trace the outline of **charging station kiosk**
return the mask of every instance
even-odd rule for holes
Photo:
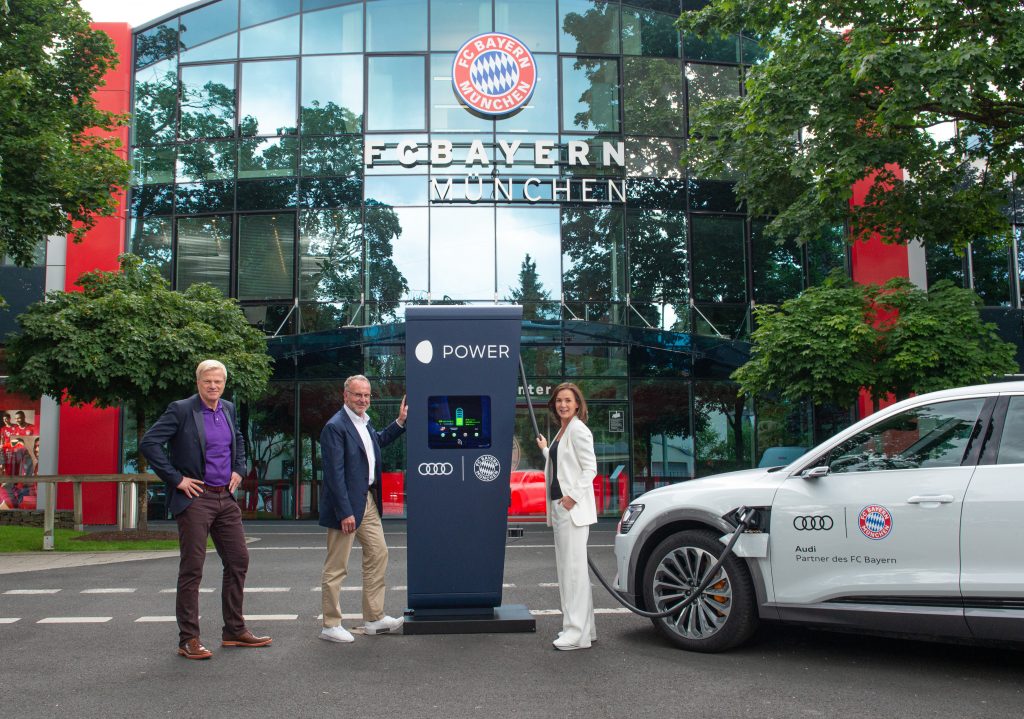
[[[536,624],[525,605],[501,605],[522,314],[520,306],[415,306],[406,308],[407,452],[406,478],[408,593],[405,634],[508,632],[531,632]]]

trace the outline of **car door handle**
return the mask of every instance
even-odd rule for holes
[[[930,503],[934,504],[947,503],[952,503],[955,499],[953,495],[944,494],[946,495],[917,495],[910,497],[907,501],[908,504],[926,504]]]

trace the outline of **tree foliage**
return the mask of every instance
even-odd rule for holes
[[[11,335],[6,348],[9,366],[8,388],[35,398],[46,394],[76,405],[91,403],[102,408],[124,405],[135,417],[139,436],[169,402],[195,393],[195,368],[202,359],[217,358],[228,368],[228,390],[237,399],[256,399],[265,391],[271,371],[264,335],[249,325],[237,303],[207,284],[195,284],[183,292],[172,292],[156,268],[142,264],[138,256],[120,255],[121,272],[94,271],[81,276],[77,282],[82,292],[50,292],[44,301],[34,304],[19,318],[22,334]],[[146,467],[140,454],[138,467]]]
[[[88,15],[75,0],[11,0],[0,8],[0,208],[0,256],[8,255],[19,265],[28,266],[47,236],[71,234],[77,242],[102,216],[114,216],[118,206],[113,191],[127,182],[128,165],[117,153],[120,143],[114,138],[92,134],[92,129],[111,130],[123,123],[125,118],[99,109],[94,96],[106,72],[118,64],[114,44],[107,34],[90,29]]]
[[[1003,212],[1011,179],[1021,174],[1024,149],[1024,5],[1017,0],[714,0],[701,11],[683,13],[681,27],[705,35],[750,31],[760,39],[768,56],[746,74],[746,95],[703,103],[697,114],[686,159],[699,175],[716,177],[735,172],[737,194],[755,215],[775,216],[770,229],[775,236],[811,240],[837,225],[848,224],[855,239],[873,231],[892,243],[916,238],[926,243],[946,243],[959,250],[981,236],[1009,238],[1010,226]],[[851,207],[851,186],[862,179],[870,186],[864,206]],[[958,133],[932,132],[956,122]]]
[[[974,292],[942,280],[925,292],[903,278],[892,279],[883,286],[854,284],[838,271],[821,284],[778,306],[763,305],[755,309],[757,328],[752,334],[752,359],[732,374],[745,394],[775,393],[786,400],[798,401],[809,397],[815,405],[851,406],[862,388],[867,388],[876,404],[891,394],[899,399],[918,393],[988,381],[989,377],[1019,371],[1015,360],[1016,346],[999,339],[994,325],[982,322],[978,310],[982,303]]]

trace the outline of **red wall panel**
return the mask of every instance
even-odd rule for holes
[[[882,284],[895,277],[909,277],[909,260],[906,246],[899,244],[885,244],[878,233],[873,233],[868,239],[855,242],[851,250],[851,268],[853,281],[863,284]],[[862,205],[872,184],[872,178],[867,178],[853,185],[852,206]],[[859,417],[865,417],[872,413],[873,409],[869,394],[862,389],[858,403]],[[883,402],[881,406],[885,406],[889,402]],[[894,167],[901,176],[902,172]]]
[[[119,467],[119,412],[115,409],[100,410],[93,407],[74,408],[64,404],[61,408],[59,439],[58,474],[100,474],[117,472]],[[80,244],[68,242],[66,262],[65,291],[79,290],[73,284],[81,274],[96,269],[117,270],[117,257],[125,248],[125,193],[120,189],[116,194],[120,210],[116,216],[101,219]],[[131,64],[131,26],[125,23],[93,23],[94,28],[105,32],[113,39],[121,60],[120,64],[106,75],[104,87],[96,92],[97,103],[102,109],[118,113],[126,113],[130,110]],[[83,518],[86,524],[116,524],[116,483],[90,484],[83,487]],[[71,509],[73,500],[70,485],[58,490],[58,507]],[[112,134],[121,140],[123,158],[127,158],[128,127],[120,127]]]

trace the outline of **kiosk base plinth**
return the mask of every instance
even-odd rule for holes
[[[407,635],[422,634],[464,634],[487,633],[523,633],[536,631],[536,621],[525,605],[502,605],[491,610],[462,610],[455,608],[447,610],[440,609],[422,610],[406,609],[403,633]]]

